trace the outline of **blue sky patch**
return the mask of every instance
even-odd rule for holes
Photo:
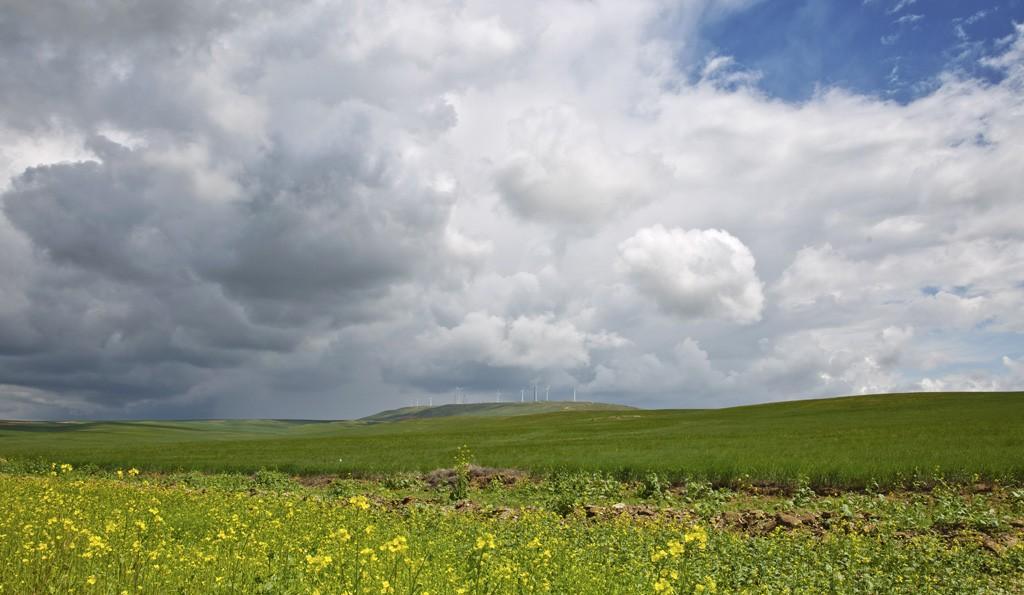
[[[732,56],[742,68],[761,72],[760,88],[770,95],[790,101],[808,100],[819,88],[836,87],[906,103],[936,88],[936,77],[943,71],[954,70],[997,83],[1001,74],[978,63],[978,58],[997,51],[999,40],[1012,34],[1015,22],[1024,22],[1024,0],[969,2],[953,0],[875,0],[853,1],[794,0],[786,1],[766,1],[711,24],[705,30],[706,52]]]

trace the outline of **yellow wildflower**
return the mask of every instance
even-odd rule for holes
[[[400,553],[408,550],[407,539],[406,537],[400,535],[395,537],[394,539],[384,544],[380,547],[381,551],[386,550],[392,553]]]
[[[485,535],[477,538],[475,545],[475,550],[491,549],[496,549],[495,536],[491,533],[486,533]]]
[[[683,553],[685,548],[684,544],[676,540],[672,540],[667,543],[668,549],[668,554],[672,557],[677,557]]]
[[[691,530],[684,534],[684,543],[696,542],[699,548],[703,550],[707,547],[708,536],[706,531],[703,527],[695,526]]]

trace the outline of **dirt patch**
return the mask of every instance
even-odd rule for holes
[[[470,484],[475,487],[484,487],[493,483],[497,482],[505,486],[512,486],[529,479],[528,474],[520,470],[483,467],[471,465],[469,469]],[[456,473],[454,469],[447,468],[445,469],[437,469],[424,475],[423,480],[432,487],[455,485]]]
[[[749,535],[764,535],[777,530],[786,531],[802,530],[821,535],[831,531],[851,532],[870,535],[883,531],[878,519],[870,513],[859,512],[850,517],[837,515],[831,511],[811,512],[778,512],[772,513],[753,509],[722,512],[711,519],[711,525],[717,529],[740,532]],[[908,539],[927,534],[938,536],[953,542],[975,543],[996,554],[1003,554],[1007,549],[1017,546],[1024,538],[1022,527],[1011,526],[1010,529],[988,534],[963,525],[936,525],[929,529],[896,530],[892,535],[900,539]]]
[[[338,477],[334,475],[313,475],[309,476],[297,476],[293,478],[295,482],[305,487],[316,488],[321,488],[330,485]]]
[[[583,506],[582,510],[587,518],[601,520],[619,517],[624,515],[636,519],[650,518],[655,517],[679,520],[693,520],[693,514],[683,509],[655,506],[643,504],[626,504],[621,502],[610,505],[598,505],[588,504]]]
[[[791,512],[783,511],[771,513],[756,509],[737,511],[727,511],[719,514],[712,519],[712,524],[715,528],[733,530],[755,535],[766,534],[778,529],[787,531],[801,529],[820,534],[833,529],[837,524],[837,520],[831,511],[813,512]],[[859,531],[865,533],[873,533],[877,528],[868,514],[861,513],[849,520],[851,523],[843,523],[844,528],[855,524]]]

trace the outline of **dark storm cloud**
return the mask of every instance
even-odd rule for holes
[[[324,300],[376,291],[393,281],[423,273],[424,259],[436,247],[447,220],[447,201],[423,189],[404,184],[399,172],[389,170],[394,159],[385,153],[374,155],[374,149],[353,138],[350,145],[310,158],[298,158],[278,148],[252,166],[258,175],[240,181],[247,198],[230,213],[228,222],[217,233],[216,247],[196,267],[205,277],[222,285],[228,293],[243,299],[312,303],[322,308]]]
[[[227,203],[200,198],[188,173],[147,160],[145,150],[129,150],[99,136],[88,144],[101,160],[36,167],[19,176],[2,198],[5,216],[30,242],[42,274],[25,289],[30,306],[3,322],[14,327],[27,320],[28,328],[2,341],[7,352],[29,352],[7,362],[6,381],[63,393],[74,392],[109,405],[182,393],[201,381],[210,368],[241,365],[260,351],[285,352],[295,349],[307,333],[379,316],[372,308],[394,282],[432,274],[445,220],[445,202],[418,188],[407,188],[378,162],[364,164],[345,154],[322,155],[312,162],[295,160],[277,152],[253,165],[263,175],[239,181],[245,198]]]
[[[36,166],[15,177],[0,199],[13,244],[23,249],[15,264],[26,273],[5,288],[10,307],[0,309],[0,382],[73,397],[106,410],[186,394],[225,369],[257,365],[262,353],[289,354],[310,336],[379,316],[376,303],[386,298],[392,284],[437,275],[449,202],[403,170],[395,151],[361,106],[334,113],[335,140],[313,147],[275,135],[254,145],[219,142],[225,131],[209,121],[206,99],[191,91],[195,70],[210,58],[210,44],[242,18],[259,18],[260,5],[202,3],[187,4],[131,3],[123,5],[16,5],[2,11],[1,101],[4,124],[15,129],[58,128],[82,134],[93,160]],[[110,128],[148,136],[144,146],[124,146],[96,132]],[[336,375],[304,374],[300,385],[309,391],[338,383]],[[198,157],[191,150],[206,137],[216,139]]]
[[[275,3],[265,2],[187,1],[166,3],[132,0],[125,2],[83,2],[59,0],[52,2],[8,2],[0,11],[0,102],[3,121],[12,127],[30,129],[61,125],[94,125],[99,122],[114,122],[133,128],[147,128],[158,122],[164,128],[186,131],[192,129],[197,115],[183,90],[187,83],[187,74],[176,67],[182,60],[201,59],[218,34],[244,19],[253,17]]]
[[[44,166],[30,169],[13,181],[13,188],[3,196],[4,212],[12,223],[29,237],[53,262],[90,270],[102,276],[127,282],[144,282],[174,275],[175,263],[153,262],[165,255],[178,258],[171,243],[177,239],[167,234],[161,223],[189,185],[183,173],[158,171],[140,164],[129,151],[100,137],[88,144],[104,161]]]

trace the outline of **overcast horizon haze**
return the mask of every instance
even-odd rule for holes
[[[551,400],[590,400],[653,408],[713,407],[861,393],[1024,389],[1024,0],[790,0],[566,0],[514,3],[480,0],[385,2],[11,0],[0,8],[0,419],[355,418],[417,402],[451,403],[457,386],[477,402],[551,386]]]

